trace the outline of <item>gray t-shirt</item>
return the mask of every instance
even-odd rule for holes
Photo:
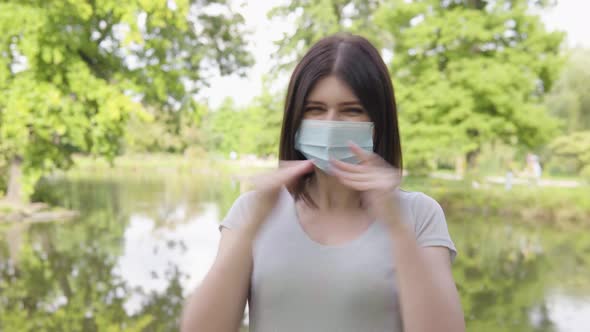
[[[402,332],[402,326],[396,281],[396,266],[393,256],[392,241],[383,223],[375,222],[361,235],[352,241],[336,246],[322,245],[310,238],[298,222],[294,199],[285,188],[281,193],[277,205],[258,234],[253,247],[253,269],[248,300],[250,312],[250,331],[259,332],[349,332]],[[401,207],[405,222],[412,223],[419,246],[443,246],[449,248],[452,259],[456,254],[456,249],[449,235],[443,210],[436,201],[423,193],[400,191]],[[235,228],[240,226],[252,205],[253,193],[245,193],[236,200],[220,227]]]

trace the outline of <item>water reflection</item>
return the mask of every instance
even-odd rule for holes
[[[130,288],[143,288],[143,292],[163,294],[169,284],[167,279],[176,269],[181,276],[180,282],[184,295],[198,284],[206,274],[215,257],[219,240],[218,222],[219,218],[219,211],[214,203],[204,204],[201,216],[187,217],[186,222],[180,222],[164,227],[156,227],[156,223],[149,217],[138,214],[131,215],[124,236],[124,250],[116,265],[117,271]],[[129,298],[125,304],[126,313],[130,315],[135,314],[141,309],[143,298],[137,295]],[[176,216],[184,214],[178,210]]]
[[[561,332],[580,331],[587,331],[590,327],[590,295],[585,295],[573,294],[565,292],[561,290],[550,290],[545,298],[545,304],[532,308],[529,312],[529,318],[532,325],[540,330],[544,327],[549,326],[553,328],[553,331]]]
[[[107,330],[144,331],[175,331],[185,295],[201,281],[214,259],[219,239],[218,223],[239,193],[239,187],[214,178],[184,178],[136,180],[126,179],[93,181],[89,180],[53,180],[39,191],[45,200],[82,211],[78,220],[44,224],[1,226],[0,245],[0,331],[103,331]],[[454,268],[470,331],[522,331],[587,332],[590,325],[590,258],[590,241],[582,232],[526,227],[497,218],[449,215],[450,228],[460,253]]]

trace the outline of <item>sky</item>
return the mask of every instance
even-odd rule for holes
[[[210,83],[210,87],[201,92],[200,97],[208,100],[210,106],[214,108],[220,105],[224,98],[232,97],[237,105],[245,106],[256,96],[260,94],[262,87],[261,77],[270,71],[272,66],[271,56],[276,50],[274,42],[282,37],[284,33],[289,33],[293,23],[279,20],[269,20],[265,14],[272,8],[289,0],[238,0],[235,4],[236,10],[242,14],[245,20],[246,28],[252,32],[248,39],[250,52],[254,55],[255,65],[248,70],[246,77],[242,78],[236,76],[214,77]],[[590,47],[590,24],[587,15],[590,11],[590,0],[558,0],[557,5],[553,8],[540,13],[548,29],[565,31],[567,35],[567,45],[572,46]],[[286,86],[288,77],[283,77],[278,81],[277,86]]]

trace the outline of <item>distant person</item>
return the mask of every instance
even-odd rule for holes
[[[509,191],[512,189],[514,174],[512,168],[508,168],[507,172],[506,173],[505,184],[505,188],[508,192]]]
[[[519,175],[518,167],[514,165],[516,164],[514,162],[511,158],[506,161],[505,165],[506,169],[505,180],[504,182],[506,191],[510,191],[512,189],[515,176]]]
[[[542,174],[542,169],[539,158],[536,154],[528,153],[526,158],[527,166],[527,172],[530,182],[528,182],[532,185],[539,185],[540,183],[541,178]]]
[[[535,184],[539,186],[541,178],[542,174],[542,169],[539,158],[537,155],[533,155],[533,166],[532,164],[533,170],[533,176]]]
[[[451,263],[457,252],[449,234],[443,211],[436,201],[423,193],[400,190],[402,158],[394,91],[387,68],[375,47],[362,37],[339,33],[321,40],[304,55],[292,74],[286,98],[279,153],[281,168],[254,180],[255,190],[241,195],[235,202],[220,226],[222,235],[215,263],[187,303],[181,321],[181,331],[238,331],[247,300],[250,308],[250,331],[294,331],[298,332],[331,331],[417,331],[460,332],[466,330],[458,294],[451,272]]]

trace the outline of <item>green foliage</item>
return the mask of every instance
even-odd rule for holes
[[[245,111],[246,118],[243,125],[244,131],[240,139],[248,144],[246,150],[258,155],[267,156],[271,155],[278,156],[279,138],[283,115],[282,102],[282,98],[268,92],[268,87],[265,87],[263,93],[255,98],[253,102]]]
[[[208,106],[194,102],[191,107],[169,112],[158,110],[149,110],[151,116],[147,121],[139,117],[132,116],[126,125],[124,148],[125,153],[154,153],[159,152],[178,153],[182,153],[201,148],[205,145],[204,133],[201,127],[203,118],[208,114]]]
[[[444,2],[431,0],[411,1],[396,0],[383,2],[375,15],[375,22],[390,34],[394,42],[394,57],[390,67],[396,87],[402,134],[410,167],[423,165],[424,161],[438,156],[476,153],[484,142],[499,140],[506,143],[535,147],[545,143],[555,131],[555,124],[541,104],[543,96],[550,88],[558,72],[560,62],[559,49],[563,37],[561,33],[547,32],[539,17],[530,13],[532,3],[528,1],[508,1],[486,2],[482,1]]]
[[[558,127],[543,106],[543,97],[551,87],[558,73],[561,61],[558,51],[564,35],[557,32],[547,32],[539,17],[531,13],[532,8],[548,6],[547,1],[442,1],[437,0],[325,1],[318,2],[299,0],[274,9],[270,16],[296,20],[296,31],[279,42],[280,65],[291,64],[310,46],[321,37],[344,30],[365,36],[379,48],[394,55],[390,67],[396,90],[406,165],[413,171],[434,168],[436,159],[468,155],[470,163],[484,142],[497,140],[509,144],[534,148],[546,143]]]
[[[7,182],[7,178],[3,176],[0,176],[0,196],[1,198],[4,194],[6,190],[7,185],[6,180]],[[6,162],[0,155],[0,174],[7,174],[8,169],[7,166]]]
[[[193,94],[207,81],[202,69],[218,71],[222,74],[241,73],[241,67],[251,64],[251,58],[245,51],[241,31],[243,18],[230,10],[226,1],[162,1],[154,0],[114,1],[12,1],[0,1],[0,157],[7,161],[19,156],[24,159],[24,174],[29,184],[26,191],[30,193],[36,180],[47,171],[57,168],[66,168],[72,165],[71,153],[82,152],[112,158],[119,153],[126,120],[132,115],[140,119],[149,117],[145,112],[145,107],[154,107],[163,111],[194,110]]]
[[[356,33],[360,33],[379,45],[383,44],[384,40],[378,37],[382,36],[372,22],[371,18],[380,1],[376,0],[323,0],[319,1],[301,0],[292,0],[287,4],[273,8],[269,13],[269,17],[273,18],[294,20],[295,30],[292,34],[286,35],[277,43],[279,50],[275,55],[279,69],[291,69],[299,58],[305,53],[310,46],[323,37],[344,30]]]
[[[569,56],[567,63],[561,75],[546,98],[546,104],[551,113],[560,118],[565,125],[565,129],[567,133],[577,131],[590,130],[590,96],[588,93],[588,87],[590,84],[590,50],[586,49],[574,49]]]
[[[240,132],[239,130],[241,126],[243,117],[241,112],[237,108],[232,98],[226,98],[218,108],[214,111],[212,111],[206,121],[208,142],[208,147],[210,150],[219,151],[226,154],[232,151],[239,151],[240,139],[239,141]]]
[[[581,131],[579,132],[574,132],[568,135],[560,136],[556,138],[550,143],[548,147],[551,156],[550,167],[556,168],[557,172],[578,174],[590,180],[590,131]]]
[[[253,154],[265,156],[278,154],[279,137],[282,118],[281,104],[279,99],[265,90],[262,95],[256,97],[252,103],[246,107],[241,109],[235,105],[231,98],[226,99],[218,109],[210,113],[205,122],[208,140],[208,149],[222,152],[226,155],[232,151],[247,154]]]

